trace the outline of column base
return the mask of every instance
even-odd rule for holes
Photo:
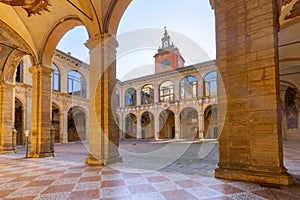
[[[19,152],[16,150],[2,150],[1,152],[0,150],[0,154],[16,154]]]
[[[122,157],[120,156],[116,156],[118,157],[111,158],[104,160],[96,159],[94,156],[90,155],[85,159],[85,164],[94,166],[92,165],[98,166],[111,164],[119,162],[122,162]]]
[[[214,174],[215,178],[227,179],[232,180],[239,180],[244,181],[253,182],[261,184],[274,185],[292,185],[293,183],[293,177],[289,174],[287,172],[279,173],[262,172],[246,170],[226,169],[218,168],[214,170]]]
[[[54,151],[53,153],[49,152],[45,152],[41,153],[29,153],[28,157],[33,158],[43,158],[50,157],[54,157]]]

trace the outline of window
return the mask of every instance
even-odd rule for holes
[[[15,81],[21,83],[23,82],[23,62],[21,61],[18,66],[17,68],[16,77]]]
[[[198,81],[196,77],[192,76],[188,76],[184,78],[183,78],[180,83],[180,89],[181,99],[189,99],[196,98],[197,96],[197,89],[198,91],[197,83]]]
[[[60,74],[58,68],[57,69],[56,65],[52,64],[52,68],[54,71],[52,77],[52,89],[55,91],[60,91]]]
[[[86,83],[83,77],[79,72],[75,71],[70,71],[68,74],[68,94],[74,95],[75,96],[86,97]]]
[[[160,86],[160,102],[169,102],[174,100],[174,85],[172,81],[167,81],[163,82]]]
[[[118,106],[119,108],[120,104],[120,96],[119,91],[120,90],[116,89],[116,106]]]
[[[150,104],[154,102],[154,90],[152,85],[146,85],[142,88],[141,93],[141,104]]]
[[[213,71],[209,73],[205,76],[204,81],[204,96],[210,96],[214,94],[216,94],[217,90],[217,83],[216,79],[217,75],[216,71]]]
[[[125,94],[125,106],[135,106],[136,104],[136,90],[132,88],[131,88],[127,90]]]

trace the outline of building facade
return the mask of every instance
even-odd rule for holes
[[[89,124],[88,115],[89,117],[89,65],[73,57],[56,49],[53,59],[53,63],[52,67],[53,71],[52,78],[52,104],[51,127],[54,139],[55,142],[64,143],[79,141],[84,141],[88,140],[89,132],[88,128]],[[31,133],[32,108],[32,76],[29,72],[28,58],[24,56],[18,66],[15,79],[16,83],[15,94],[15,106],[14,127],[17,131],[15,137],[16,145],[25,145],[25,130],[29,130]]]
[[[155,70],[154,74],[122,82],[118,81],[116,92],[117,119],[121,133],[120,137],[123,139],[143,139],[147,138],[164,139],[208,138],[218,138],[217,117],[217,77],[215,61],[211,61],[189,66],[184,66],[184,60],[178,49],[171,41],[166,28],[161,41],[162,45],[154,56]]]

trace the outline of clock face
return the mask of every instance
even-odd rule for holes
[[[169,59],[165,59],[161,62],[160,67],[163,68],[167,68],[170,64],[170,60]]]

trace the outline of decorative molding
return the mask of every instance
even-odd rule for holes
[[[52,5],[50,5],[49,0],[0,0],[1,3],[7,4],[13,6],[22,6],[22,7],[27,13],[29,18],[32,15],[41,15],[43,11],[45,11],[50,12],[48,8],[48,7]]]

